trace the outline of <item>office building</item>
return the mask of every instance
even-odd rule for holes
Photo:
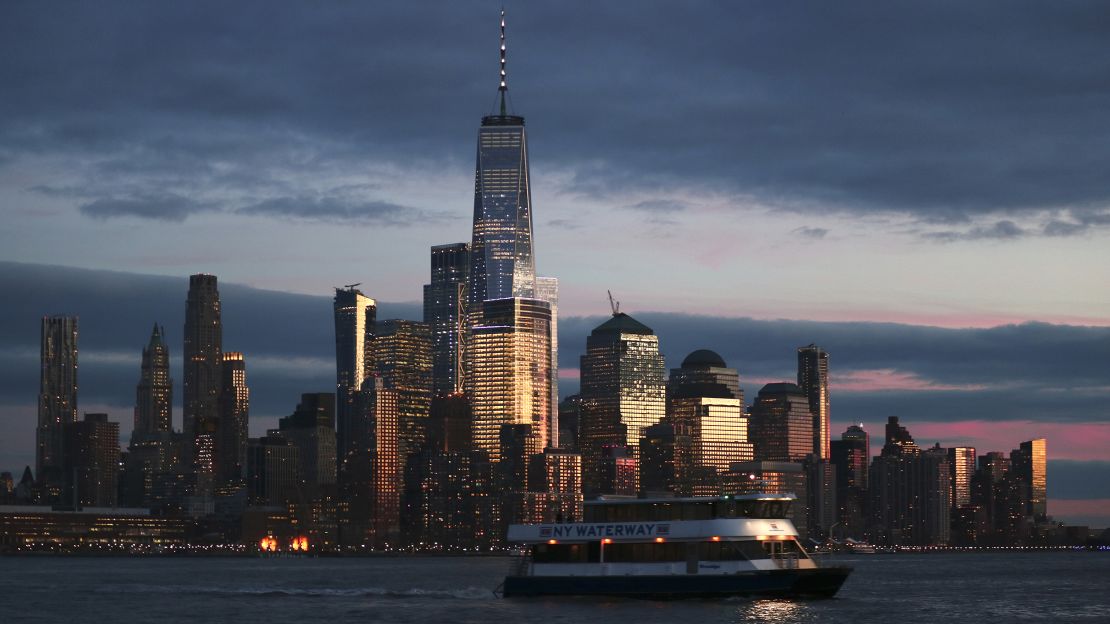
[[[659,350],[659,340],[651,329],[624,313],[615,310],[613,316],[594,329],[587,339],[586,352],[581,358],[581,397],[579,421],[579,447],[582,454],[584,487],[587,499],[602,492],[602,463],[605,447],[635,448],[649,427],[663,420],[666,410],[666,388],[664,378],[664,359]]]
[[[554,277],[536,277],[536,298],[549,304],[551,315],[550,327],[551,331],[550,346],[551,394],[550,400],[551,414],[549,418],[548,447],[561,447],[560,439],[558,373],[558,279]]]
[[[948,452],[948,460],[951,473],[950,478],[952,491],[951,496],[952,506],[957,509],[971,504],[971,480],[974,474],[976,465],[976,449],[972,447],[949,447]]]
[[[805,393],[795,383],[768,383],[760,390],[752,408],[749,435],[754,445],[755,456],[757,461],[790,462],[800,462],[813,452],[813,419]]]
[[[65,471],[68,491],[63,503],[78,509],[85,507],[113,507],[117,505],[118,479],[120,460],[119,423],[109,421],[107,414],[86,413],[82,421],[65,424]]]
[[[367,357],[370,371],[381,380],[385,389],[393,391],[397,395],[399,451],[402,464],[404,457],[418,450],[424,442],[432,398],[432,354],[431,335],[427,324],[408,320],[393,319],[376,322],[368,348]]]
[[[46,487],[50,499],[58,496],[65,481],[64,468],[64,431],[66,425],[77,422],[77,411],[78,321],[76,317],[43,317],[41,322],[40,361],[40,389],[39,393],[36,435],[36,474],[39,482]]]
[[[299,499],[300,487],[299,475],[301,471],[298,449],[284,437],[273,435],[268,435],[263,437],[249,440],[247,456],[247,490],[251,504],[269,506],[280,506]]]
[[[148,344],[142,351],[141,372],[136,394],[133,434],[165,433],[172,430],[172,413],[173,393],[172,380],[170,376],[169,349],[165,342],[163,328],[155,324]]]
[[[1044,521],[1047,517],[1047,464],[1046,441],[1043,437],[1020,443],[1019,449],[1021,461],[1012,466],[1022,482],[1023,497],[1026,502],[1024,511],[1026,516],[1031,516],[1038,521]]]
[[[838,518],[844,531],[838,531],[834,538],[847,537],[861,539],[867,529],[868,508],[867,503],[868,475],[870,460],[869,435],[861,425],[852,425],[842,434],[840,439],[831,442],[831,462],[835,468],[836,487],[835,495],[838,509]]]
[[[298,449],[299,462],[301,471],[300,480],[308,497],[316,497],[323,487],[334,485],[337,479],[337,459],[335,425],[335,393],[304,393],[293,414],[279,420],[279,434]]]
[[[336,345],[336,410],[337,446],[340,462],[354,448],[356,437],[354,426],[360,417],[355,406],[362,384],[368,373],[368,365],[366,355],[368,344],[373,334],[376,317],[376,302],[355,288],[358,284],[336,289],[333,304]]]
[[[871,511],[873,525],[872,536],[878,543],[896,545],[943,545],[949,541],[951,522],[951,477],[946,450],[935,447],[924,452],[917,445],[905,427],[899,424],[897,417],[890,417],[887,422],[885,443],[881,454],[872,461],[869,478]]]
[[[672,422],[663,422],[647,428],[639,446],[640,489],[648,497],[664,496],[671,494],[678,496],[692,496],[695,489],[694,483],[696,470],[694,442],[685,425]]]
[[[432,379],[433,394],[437,396],[463,392],[464,348],[467,333],[466,314],[466,287],[468,283],[470,247],[469,242],[431,246],[431,268],[430,283],[424,285],[423,320],[428,325],[431,337]]]
[[[219,418],[219,402],[222,385],[222,327],[220,299],[216,276],[204,274],[191,275],[186,305],[184,332],[183,365],[184,376],[183,407],[184,430],[188,438],[195,438],[215,429]]]
[[[673,395],[676,390],[683,386],[695,384],[719,384],[725,386],[728,390],[730,397],[738,400],[741,406],[745,405],[743,392],[740,387],[738,373],[736,369],[728,367],[722,357],[712,350],[700,349],[692,352],[685,358],[679,368],[671,369],[667,385],[668,395]]]
[[[807,397],[813,421],[813,453],[820,459],[827,460],[830,456],[830,418],[828,352],[813,344],[798,349],[798,359],[797,382],[802,391]]]
[[[529,455],[541,452],[549,445],[551,381],[550,354],[550,310],[547,302],[532,299],[510,298],[483,302],[483,321],[472,329],[468,361],[467,394],[471,401],[474,448],[487,453],[494,462],[499,460],[499,437],[502,425],[531,425]]]

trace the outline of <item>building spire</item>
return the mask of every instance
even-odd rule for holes
[[[500,116],[506,116],[506,93],[507,89],[506,78],[506,55],[505,32],[506,21],[505,20],[505,11],[503,7],[501,11],[500,32],[500,81],[499,85],[500,101]]]

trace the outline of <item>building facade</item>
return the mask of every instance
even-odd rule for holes
[[[367,348],[372,336],[376,319],[376,302],[355,288],[358,284],[336,289],[333,305],[336,345],[336,411],[337,445],[340,461],[354,448],[356,438],[354,426],[359,419],[356,403],[364,380],[368,374]]]
[[[813,453],[820,459],[830,459],[830,414],[828,353],[818,346],[811,344],[798,349],[798,360],[797,383],[807,397],[813,421]]]
[[[432,370],[432,388],[435,395],[440,396],[463,391],[464,347],[467,332],[466,317],[466,288],[468,283],[470,247],[469,242],[431,246],[431,267],[429,284],[424,285],[423,320],[428,325],[431,336]]]
[[[794,383],[771,383],[763,386],[753,404],[749,431],[751,439],[754,444],[756,460],[778,462],[800,462],[813,452],[813,419],[806,394]]]
[[[40,358],[40,389],[39,393],[36,435],[36,476],[39,482],[45,485],[51,497],[58,495],[65,478],[64,471],[64,447],[65,425],[77,422],[77,411],[78,321],[77,317],[53,316],[42,318],[41,325]]]

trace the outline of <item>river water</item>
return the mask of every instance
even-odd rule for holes
[[[959,621],[1110,623],[1110,553],[981,553],[857,556],[838,560],[856,567],[836,599],[804,602],[742,599],[661,602],[615,599],[499,599],[492,592],[509,568],[509,559],[493,557],[437,557],[282,559],[222,558],[0,557],[0,622],[155,622],[166,624],[185,622],[283,623],[460,622],[486,624],[516,624],[527,621],[590,624],[677,622],[872,624]]]

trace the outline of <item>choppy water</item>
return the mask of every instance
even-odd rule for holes
[[[1110,622],[1110,553],[1003,554],[885,555],[841,559],[857,568],[836,599],[804,602],[741,599],[664,602],[603,599],[498,599],[490,591],[501,582],[510,562],[502,558],[379,558],[315,559],[0,557],[0,621],[12,624],[27,622],[262,622],[270,623],[469,622],[492,624],[525,622],[610,623],[685,622],[872,624],[978,620],[1101,623]]]

